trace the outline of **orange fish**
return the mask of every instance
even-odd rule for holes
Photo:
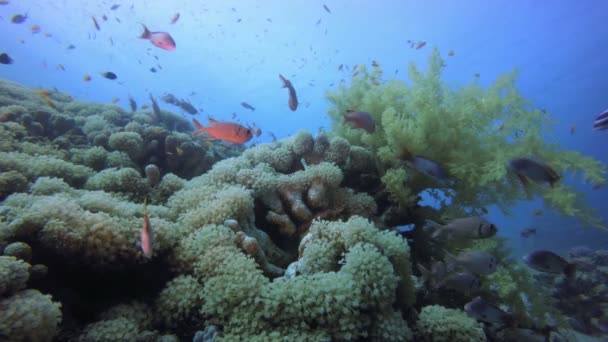
[[[143,224],[141,232],[141,246],[143,254],[146,258],[151,258],[152,254],[152,247],[153,237],[150,223],[147,212],[147,200],[144,201],[143,218]]]
[[[50,91],[45,89],[41,89],[43,90],[38,90],[37,93],[42,96],[45,97],[43,96],[48,96],[50,95]]]
[[[283,88],[288,88],[289,92],[289,101],[288,99],[289,108],[293,111],[297,110],[298,105],[298,101],[295,89],[290,81],[279,74],[280,79],[283,81]]]
[[[83,79],[84,82],[88,82],[92,80],[90,79],[92,79],[90,75],[89,76],[88,74],[84,76]]]
[[[420,41],[416,44],[415,49],[417,49],[418,50],[422,48],[426,45],[426,41]]]
[[[351,110],[347,110],[347,114],[344,115],[345,121],[350,123],[352,128],[358,129],[362,129],[370,134],[374,133],[375,129],[375,121],[368,112],[355,111]]]
[[[33,34],[37,34],[38,33],[41,31],[41,27],[38,25],[32,25],[31,27],[31,31]]]
[[[222,122],[209,118],[210,125],[207,127],[203,126],[198,120],[194,119],[193,120],[196,130],[193,134],[194,137],[206,133],[210,136],[211,139],[217,139],[230,142],[237,144],[242,144],[250,140],[253,136],[250,129],[236,123],[228,122]]]

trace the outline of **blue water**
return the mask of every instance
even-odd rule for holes
[[[320,1],[82,1],[61,1],[15,1],[0,7],[0,52],[7,52],[16,62],[10,66],[0,65],[0,76],[33,87],[55,87],[79,100],[107,103],[120,97],[119,105],[128,108],[127,97],[131,95],[141,104],[148,102],[148,93],[157,96],[170,92],[205,110],[196,117],[230,120],[234,112],[240,122],[258,125],[265,133],[252,143],[271,141],[269,131],[281,139],[303,128],[315,133],[319,127],[331,128],[323,92],[350,78],[350,72],[337,70],[339,65],[369,64],[375,59],[385,71],[385,76],[406,79],[407,64],[412,61],[425,69],[431,48],[438,48],[445,57],[452,48],[456,56],[446,58],[444,80],[454,86],[466,83],[478,72],[481,85],[489,85],[499,74],[519,69],[518,87],[534,106],[547,110],[556,120],[556,140],[565,149],[575,149],[608,163],[606,150],[607,132],[591,131],[593,117],[608,107],[608,26],[605,19],[608,1],[369,1],[326,1],[332,13],[327,13]],[[587,229],[577,220],[565,218],[545,207],[541,201],[520,203],[508,217],[492,208],[488,217],[499,225],[501,234],[509,237],[516,254],[543,247],[562,252],[575,245],[605,247],[608,242],[608,233]],[[605,220],[608,212],[607,189],[592,190],[577,178],[567,177],[567,181],[586,193],[589,201]],[[168,31],[176,41],[176,51],[165,51],[138,37],[142,31],[140,23],[144,23],[153,31]],[[287,108],[287,94],[278,77],[279,72],[291,80],[299,93],[300,107],[295,113]],[[519,238],[520,229],[530,226],[538,227],[538,235],[528,239]],[[10,23],[10,17],[17,13],[28,13],[28,21],[18,25]],[[428,45],[419,50],[408,47],[406,40],[425,40]],[[110,70],[118,75],[118,81],[103,79],[98,73]],[[254,113],[240,106],[243,100],[256,107]],[[174,26],[168,23],[177,11],[182,16]],[[34,35],[29,29],[36,23],[43,31]],[[90,16],[96,16],[101,31],[95,30]],[[90,83],[82,82],[85,73],[94,77]],[[161,103],[164,109],[180,112],[177,108]],[[543,209],[543,216],[533,216],[532,211]],[[163,69],[153,74],[149,69],[160,65]],[[112,4],[121,4],[117,10],[110,10]],[[58,70],[57,64],[62,64],[66,71]],[[70,43],[77,48],[68,51]]]

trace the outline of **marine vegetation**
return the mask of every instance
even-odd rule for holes
[[[598,186],[606,183],[606,167],[596,160],[574,151],[560,149],[559,144],[552,132],[552,127],[555,123],[545,111],[535,108],[520,94],[515,85],[518,72],[514,71],[501,76],[487,88],[481,86],[478,77],[474,77],[466,86],[452,87],[441,80],[442,70],[446,67],[436,48],[430,56],[428,69],[425,74],[411,62],[408,71],[410,82],[398,80],[383,80],[380,66],[374,66],[370,72],[364,65],[358,65],[349,86],[342,84],[337,91],[329,91],[326,96],[334,106],[328,111],[332,119],[334,132],[354,145],[371,150],[385,191],[404,209],[418,202],[419,193],[425,192],[439,200],[443,214],[456,217],[464,212],[482,214],[488,206],[496,205],[505,213],[518,200],[541,196],[549,205],[565,215],[578,217],[597,227],[603,227],[579,193],[572,186],[561,182],[552,187],[533,185],[522,187],[518,179],[506,166],[511,159],[521,157],[532,157],[541,159],[560,174],[571,173],[582,176],[585,182]],[[403,161],[406,156],[422,156],[436,162],[447,170],[448,179],[443,181],[420,173]],[[376,130],[371,134],[361,129],[355,129],[344,120],[348,111],[366,111],[375,120]]]

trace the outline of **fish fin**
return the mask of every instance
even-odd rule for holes
[[[429,282],[432,275],[430,271],[420,264],[417,264],[417,266],[419,270],[421,273],[422,282],[425,283]]]
[[[427,220],[426,219],[424,227],[423,225],[423,231],[428,234],[429,233],[431,234],[431,238],[435,239],[439,237],[441,234],[442,229],[443,231],[443,226],[431,220]]]
[[[576,274],[576,265],[572,263],[568,263],[564,268],[564,273],[568,279],[574,279]]]
[[[196,128],[196,131],[192,133],[192,136],[195,137],[207,131],[207,128],[202,125],[197,119],[193,118],[192,121]]]
[[[444,264],[446,269],[446,273],[449,273],[453,271],[460,263],[456,256],[455,256],[444,249],[445,250],[443,250],[448,260],[448,262],[444,261]]]
[[[141,24],[144,30],[144,31],[140,36],[139,38],[144,39],[149,39],[151,34],[151,33],[146,26],[147,25]]]
[[[527,177],[518,173],[517,176],[524,187],[525,188],[527,188],[529,183]]]

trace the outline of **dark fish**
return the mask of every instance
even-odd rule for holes
[[[481,281],[479,277],[471,273],[467,272],[458,272],[448,275],[439,285],[439,287],[443,287],[455,290],[464,294],[468,294],[477,293],[481,287]]]
[[[67,48],[68,50],[72,50],[76,48],[76,46],[72,44],[70,44]]]
[[[156,73],[157,72],[156,68],[152,67],[150,69],[151,72]]]
[[[324,4],[323,3],[323,8],[329,13],[331,14],[332,13],[328,7]]]
[[[11,17],[11,22],[15,24],[19,24],[24,23],[27,19],[28,18],[27,14],[23,15],[19,14],[16,14]]]
[[[119,18],[115,17],[115,20],[119,23],[121,23],[121,20]]]
[[[105,14],[103,15],[102,16],[103,21],[107,21],[107,19],[108,19],[106,15]]]
[[[523,238],[527,238],[533,235],[536,235],[537,229],[535,228],[529,227],[524,229],[523,229],[520,234]]]
[[[180,17],[180,13],[175,13],[172,17],[170,21],[170,24],[174,24],[178,21]]]
[[[542,272],[560,274],[558,273],[563,273],[570,279],[574,278],[576,273],[576,268],[575,264],[568,263],[568,262],[558,255],[548,250],[539,250],[522,257],[525,263],[532,268]]]
[[[439,180],[445,180],[449,177],[447,171],[442,165],[435,161],[421,156],[412,156],[410,159],[406,160],[406,164],[410,167],[426,175]]]
[[[604,130],[608,129],[608,109],[598,115],[595,120],[593,124],[593,129],[596,130]]]
[[[347,114],[344,115],[345,121],[351,124],[352,128],[365,130],[366,132],[370,134],[374,133],[375,129],[375,122],[371,115],[367,112],[347,110]]]
[[[1,53],[0,56],[0,64],[11,64],[13,63],[13,59],[7,54],[5,53]]]
[[[510,325],[513,323],[514,319],[512,315],[504,311],[495,305],[487,302],[482,298],[478,296],[464,306],[464,310],[470,317],[474,318],[479,321],[495,324],[503,324]]]
[[[113,80],[117,79],[117,75],[112,72],[108,71],[109,72],[104,72],[100,74],[105,78],[112,80]]]
[[[515,158],[509,161],[508,165],[515,173],[519,178],[523,185],[527,186],[529,179],[537,183],[549,183],[552,188],[560,178],[560,177],[555,170],[548,165],[541,161],[530,158]]]
[[[448,270],[447,265],[442,261],[436,261],[431,264],[430,270],[420,264],[416,265],[421,273],[421,279],[423,283],[428,285],[430,288],[435,289],[439,287],[441,283],[445,278],[451,270]]]
[[[135,112],[137,109],[137,105],[136,101],[131,97],[133,96],[129,96],[128,99],[130,107],[132,112]]]
[[[100,27],[95,17],[93,15],[91,18],[94,24],[95,29],[98,31],[100,31]]]
[[[454,239],[458,240],[473,239],[488,238],[494,236],[497,231],[497,227],[481,217],[475,216],[470,217],[452,219],[448,224],[442,225],[430,220],[426,220],[426,223],[423,229],[426,232],[431,233],[431,238],[446,238],[450,240]]]
[[[161,115],[161,111],[159,106],[158,105],[158,104],[154,98],[150,93],[149,95],[150,99],[152,103],[153,111],[156,116],[157,120],[160,120]]]
[[[451,264],[448,268],[454,268],[457,266],[462,266],[472,273],[480,275],[488,275],[494,273],[497,267],[497,258],[488,252],[474,250],[470,251],[461,252],[457,257],[445,251],[446,255]]]
[[[198,113],[197,109],[189,102],[185,101],[186,100],[181,100],[179,106],[181,108],[188,113],[193,115]]]
[[[270,18],[266,18],[266,20],[270,23],[272,23],[272,20]]]
[[[322,19],[318,19],[318,20],[315,25],[318,26],[319,26],[322,21]]]
[[[120,6],[120,4],[115,4],[111,6],[110,9],[111,10],[115,10],[119,8]]]
[[[279,74],[280,79],[283,81],[283,88],[288,88],[289,94],[289,101],[288,99],[289,108],[293,111],[297,110],[298,105],[298,101],[295,89],[290,81]]]
[[[271,136],[272,142],[276,142],[277,138],[274,133],[270,132],[267,133]]]
[[[255,108],[249,104],[245,102],[241,102],[241,106],[243,106],[243,107],[252,111],[255,111]]]
[[[342,71],[344,66],[343,64],[340,64],[338,68],[338,71]]]

